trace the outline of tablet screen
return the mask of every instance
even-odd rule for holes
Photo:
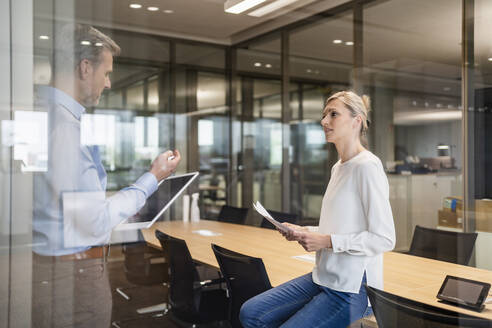
[[[153,221],[156,216],[161,215],[164,209],[168,207],[187,186],[198,174],[186,174],[184,175],[174,176],[161,181],[157,190],[147,200],[143,208],[136,214],[128,219],[125,223],[141,223]]]
[[[449,278],[446,284],[443,289],[441,294],[446,295],[450,295],[459,298],[468,303],[475,304],[478,302],[480,296],[484,286],[478,284],[466,281]]]

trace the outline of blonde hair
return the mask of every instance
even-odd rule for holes
[[[340,91],[332,95],[327,99],[325,103],[325,107],[332,101],[337,99],[341,101],[350,112],[353,118],[359,115],[362,117],[362,122],[360,134],[362,136],[366,135],[370,124],[369,118],[370,104],[370,98],[364,94],[362,97],[358,96],[355,92],[351,91]]]

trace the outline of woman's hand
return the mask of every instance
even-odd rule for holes
[[[324,248],[332,248],[331,236],[322,234],[316,232],[302,231],[295,231],[295,238],[298,242],[306,251],[310,252],[317,251]]]
[[[296,241],[295,234],[296,231],[308,231],[308,228],[293,224],[285,222],[281,224],[290,229],[292,230],[284,231],[277,229],[288,241]]]

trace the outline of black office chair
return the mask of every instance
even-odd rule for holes
[[[468,233],[448,231],[436,229],[427,228],[417,225],[415,228],[410,249],[407,254],[438,260],[465,265],[467,266],[471,257],[477,236],[477,233]]]
[[[123,245],[122,250],[124,257],[124,268],[126,277],[131,283],[139,285],[151,285],[161,283],[168,280],[167,273],[168,269],[168,265],[165,261],[160,251],[147,245],[146,243],[140,242],[138,243],[132,243]]]
[[[295,214],[286,213],[269,210],[267,210],[271,215],[273,218],[280,222],[285,222],[294,224],[298,225],[299,223],[298,216]],[[267,219],[263,218],[261,225],[262,228],[275,229],[276,229],[274,225],[267,220]]]
[[[467,315],[454,311],[448,310],[414,301],[401,297],[370,287],[366,285],[366,290],[372,306],[376,319],[379,328],[392,328],[396,327],[401,328],[427,327],[431,328],[467,327],[472,328],[492,327],[492,321]]]
[[[144,314],[158,312],[167,313],[168,305],[166,299],[168,276],[168,265],[165,261],[161,251],[154,248],[150,247],[144,242],[129,243],[122,246],[122,252],[124,256],[124,268],[125,278],[131,284],[123,284],[113,285],[113,279],[110,280],[112,289],[121,297],[113,298],[112,317],[111,321],[114,326],[124,326],[133,320],[145,320]],[[135,315],[135,309],[138,314],[140,315]]]
[[[247,216],[248,214],[248,208],[240,208],[227,205],[223,205],[217,218],[218,222],[223,222],[239,224],[244,224]]]
[[[229,302],[225,290],[220,288],[210,289],[209,287],[216,285],[224,281],[224,279],[201,281],[198,272],[192,259],[185,241],[170,236],[156,229],[155,234],[163,249],[164,257],[169,264],[170,272],[169,295],[170,313],[178,319],[185,322],[196,324],[217,322],[227,320],[227,310],[229,306]]]
[[[212,244],[212,248],[219,264],[222,274],[225,278],[230,295],[231,303],[230,301],[229,320],[233,328],[242,327],[239,320],[239,314],[242,304],[249,299],[271,288],[270,282],[265,268],[263,262],[260,258],[256,258],[234,252],[219,246]]]

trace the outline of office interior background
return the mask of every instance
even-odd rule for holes
[[[105,90],[98,106],[88,109],[82,120],[82,141],[100,146],[103,162],[108,175],[108,194],[130,184],[148,169],[152,159],[163,150],[178,148],[184,156],[177,173],[200,171],[199,181],[189,189],[200,193],[200,217],[214,219],[223,204],[249,208],[257,199],[268,209],[296,214],[304,225],[316,225],[332,165],[338,160],[336,149],[325,142],[320,122],[324,100],[335,91],[351,89],[371,97],[370,129],[367,138],[368,148],[382,160],[390,185],[390,196],[397,236],[396,250],[408,250],[415,225],[458,231],[479,232],[471,265],[492,271],[492,259],[487,251],[492,244],[492,152],[492,3],[488,0],[378,0],[374,1],[314,0],[287,1],[288,5],[269,12],[254,9],[238,15],[224,12],[224,0],[14,0],[1,2],[0,77],[1,163],[0,180],[0,327],[30,326],[29,315],[33,310],[30,299],[32,227],[33,175],[47,167],[46,115],[33,107],[34,86],[49,84],[52,72],[53,36],[60,24],[74,22],[90,24],[112,37],[122,48],[121,56],[115,58],[110,90]],[[450,197],[461,199],[462,210],[451,214],[442,211]],[[182,202],[178,199],[163,220],[181,220]],[[251,210],[245,224],[260,225],[260,218]],[[131,8],[130,4],[140,4],[141,8]]]

